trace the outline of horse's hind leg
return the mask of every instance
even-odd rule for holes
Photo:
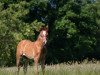
[[[16,63],[18,70],[17,71],[17,75],[19,75],[19,73],[21,66],[20,61],[20,57],[17,57],[16,59]]]
[[[28,63],[28,58],[25,58],[25,62],[23,66],[24,75],[26,75]]]
[[[21,65],[19,65],[18,68],[17,75],[19,75],[19,70],[20,72]]]

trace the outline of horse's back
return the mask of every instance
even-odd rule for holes
[[[17,48],[20,47],[24,47],[26,44],[33,43],[29,40],[23,40],[19,42],[17,46]]]

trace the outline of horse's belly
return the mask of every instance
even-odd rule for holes
[[[34,54],[30,51],[31,52],[25,53],[25,56],[30,59],[33,59],[34,58]]]

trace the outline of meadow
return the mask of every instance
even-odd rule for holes
[[[76,63],[78,62],[71,64],[64,63],[53,65],[46,65],[45,71],[45,75],[100,75],[100,62],[99,61],[95,63],[92,62],[86,63],[85,62],[80,64]],[[16,75],[17,68],[15,67],[4,67],[0,68],[0,75]],[[34,74],[33,67],[34,66],[28,66],[28,70],[27,75],[34,75],[33,72]],[[42,75],[41,67],[39,65],[39,75]],[[21,68],[20,73],[20,75],[24,75],[23,72],[23,68]]]

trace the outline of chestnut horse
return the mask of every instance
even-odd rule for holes
[[[23,66],[24,73],[25,75],[27,71],[28,59],[33,59],[34,61],[34,71],[35,75],[38,75],[38,63],[40,59],[41,61],[41,66],[43,74],[44,75],[45,63],[46,48],[45,45],[47,41],[48,29],[49,28],[43,27],[45,28],[41,28],[43,29],[41,30],[39,35],[38,36],[37,40],[33,42],[29,40],[23,40],[20,42],[19,43],[17,47],[16,56],[16,64],[18,68],[18,70],[17,74],[19,74],[20,67],[22,66],[20,63],[21,59],[23,56],[27,58],[27,60],[26,60],[24,65]]]

